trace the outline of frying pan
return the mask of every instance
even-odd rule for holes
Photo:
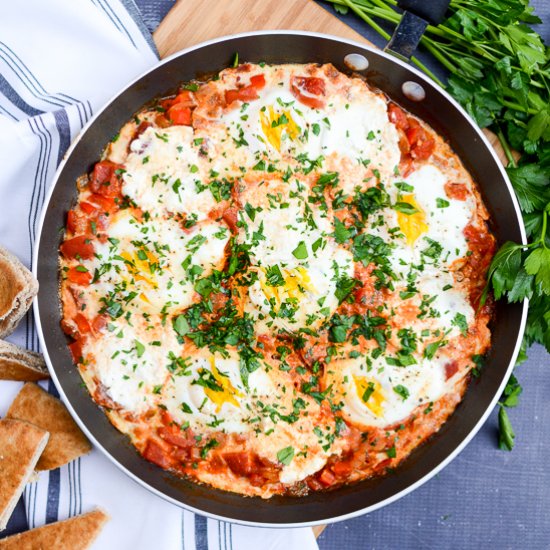
[[[368,60],[368,68],[362,72],[370,83],[426,122],[447,139],[477,182],[491,215],[491,227],[500,244],[508,240],[526,243],[520,211],[510,183],[490,144],[468,116],[453,99],[419,72],[394,56],[355,42],[327,35],[294,31],[267,31],[230,36],[203,43],[171,56],[133,82],[96,115],[73,144],[58,171],[42,214],[33,268],[41,287],[34,307],[41,345],[54,382],[76,421],[97,447],[124,472],[152,492],[175,504],[203,515],[249,525],[279,527],[315,525],[354,517],[390,503],[422,484],[449,463],[476,433],[492,410],[513,368],[523,333],[527,304],[498,303],[492,330],[493,343],[480,376],[471,383],[463,401],[437,434],[412,454],[394,473],[327,492],[317,492],[301,498],[275,497],[268,500],[246,497],[199,485],[177,477],[148,462],[139,455],[126,437],[113,427],[102,410],[92,401],[69,354],[66,338],[60,327],[61,313],[58,291],[58,249],[67,212],[77,197],[75,182],[78,176],[89,171],[106,144],[125,122],[147,102],[176,88],[183,82],[205,74],[217,72],[230,65],[236,51],[242,61],[274,63],[331,63],[344,72],[349,72],[343,58],[352,53],[361,55]],[[408,17],[409,31],[401,29],[389,46],[402,57],[408,58],[420,36],[417,19]],[[420,84],[425,92],[425,100],[415,102],[403,94],[402,86],[406,81]]]

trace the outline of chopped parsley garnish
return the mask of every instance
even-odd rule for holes
[[[298,245],[293,251],[292,253],[295,258],[301,260],[305,259],[308,257],[308,253],[306,245],[304,241],[300,241]]]
[[[183,314],[175,318],[173,322],[173,327],[177,334],[182,337],[186,335],[190,331],[190,327],[188,321]]]
[[[142,343],[137,340],[134,340],[134,342],[136,350],[137,357],[140,358],[142,357],[145,351],[145,347]]]
[[[285,280],[279,267],[276,263],[274,266],[269,266],[266,271],[266,285],[273,287],[282,286],[285,284]]]
[[[209,451],[219,445],[219,442],[215,439],[211,439],[201,448],[200,453],[201,458],[205,459],[207,456]]]
[[[292,460],[294,456],[295,452],[294,448],[292,446],[288,446],[278,451],[277,456],[277,460],[284,465],[289,465]]]
[[[424,357],[428,359],[432,359],[435,355],[440,347],[446,346],[447,342],[446,340],[438,340],[440,341],[435,341],[427,345],[425,349],[424,350]]]
[[[372,395],[375,391],[375,386],[373,382],[369,381],[365,390],[361,398],[364,403],[367,403]]]
[[[457,327],[460,331],[462,335],[463,336],[467,336],[468,330],[468,323],[466,318],[463,314],[459,313],[457,313],[451,322],[452,325]]]
[[[183,402],[182,402],[180,406],[181,410],[185,413],[192,414],[193,412],[191,408],[187,403]]]
[[[400,201],[399,201],[394,204],[393,208],[397,211],[407,215],[412,215],[420,211],[415,207],[409,203]]]
[[[403,400],[406,400],[409,396],[410,395],[409,391],[405,386],[401,385],[396,385],[393,389],[395,393],[396,393],[401,396]]]

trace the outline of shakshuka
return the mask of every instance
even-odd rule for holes
[[[68,213],[65,236],[60,248],[63,329],[70,337],[69,348],[92,397],[146,459],[171,472],[220,489],[266,498],[278,494],[298,496],[389,472],[442,426],[461,400],[468,382],[490,345],[491,302],[481,300],[496,242],[487,225],[488,215],[473,180],[449,145],[427,125],[360,78],[345,75],[330,65],[260,64],[231,67],[208,81],[186,83],[175,96],[162,98],[139,112],[115,136],[89,174],[78,179],[78,201]]]

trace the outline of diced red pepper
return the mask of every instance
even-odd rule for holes
[[[191,108],[186,106],[183,104],[176,104],[169,108],[167,115],[174,125],[183,125],[190,126],[192,123],[192,113]]]
[[[462,183],[453,183],[449,182],[444,185],[445,192],[448,197],[456,200],[465,201],[468,195],[468,189],[466,185]]]
[[[233,89],[229,90],[225,90],[225,96],[226,104],[229,105],[238,100],[239,98],[239,90],[237,89]]]
[[[74,210],[70,210],[67,214],[67,228],[71,233],[75,233],[77,230],[79,223],[78,215],[76,211]]]
[[[94,247],[89,236],[84,235],[80,235],[67,240],[61,244],[60,249],[62,254],[69,259],[91,259],[94,255]]]
[[[229,468],[236,474],[242,476],[249,476],[252,474],[259,472],[258,468],[255,463],[252,453],[244,451],[242,452],[229,452],[222,455]]]
[[[264,88],[266,83],[265,80],[265,76],[262,74],[257,74],[259,75],[255,75],[250,78],[250,84],[256,88],[257,89],[262,89]]]
[[[405,132],[411,148],[410,154],[413,159],[422,160],[427,160],[433,153],[435,149],[435,141],[415,119],[409,118],[409,127]]]
[[[446,380],[450,379],[455,374],[458,372],[458,362],[453,360],[446,364],[445,365],[445,370]]]
[[[115,172],[123,167],[110,161],[100,161],[95,165],[90,178],[90,189],[95,193],[108,197],[115,197],[120,195],[121,187],[120,176]]]
[[[92,328],[93,332],[97,334],[101,331],[106,327],[108,322],[106,317],[102,315],[97,315],[94,319],[92,323]]]
[[[98,194],[93,194],[88,197],[88,201],[94,205],[98,206],[100,208],[105,212],[112,212],[117,208],[117,204],[114,198],[105,196]]]
[[[77,364],[81,362],[83,357],[82,356],[82,348],[81,343],[79,340],[75,340],[75,341],[69,344],[68,346],[74,363]]]
[[[197,104],[197,102],[194,95],[192,91],[187,90],[183,90],[175,97],[173,101],[172,105],[180,104],[187,107],[195,107]]]
[[[85,213],[89,215],[96,213],[97,207],[92,204],[85,201],[83,201],[79,203],[80,209]]]
[[[258,89],[254,85],[250,85],[238,89],[226,90],[225,95],[226,104],[229,105],[238,100],[244,102],[248,102],[259,98]]]
[[[78,313],[73,319],[77,327],[78,331],[81,336],[88,334],[91,330],[91,328],[90,324],[88,320],[83,314],[79,313]]]
[[[340,462],[336,462],[332,467],[332,470],[336,475],[341,476],[347,476],[352,472],[353,468],[352,464],[348,461],[338,461]]]
[[[197,442],[192,438],[187,437],[187,433],[181,431],[178,426],[174,429],[166,427],[162,427],[157,430],[161,438],[172,445],[182,448],[188,448],[193,446]]]
[[[325,468],[321,473],[318,479],[325,487],[329,487],[333,485],[335,483],[336,479],[335,475],[327,468]]]
[[[398,145],[403,157],[405,157],[410,154],[410,145],[406,135],[404,131],[402,130],[398,130],[398,134],[399,138]]]
[[[406,131],[409,127],[409,123],[408,118],[404,111],[399,107],[395,104],[391,103],[388,106],[388,116],[390,121],[399,129]]]
[[[233,232],[235,232],[237,228],[238,214],[238,209],[234,207],[231,207],[226,209],[223,213],[222,218]]]
[[[90,284],[92,277],[91,273],[84,268],[84,267],[80,265],[78,266],[69,268],[67,275],[68,280],[74,283],[79,285],[86,286]]]
[[[149,439],[147,446],[143,454],[143,457],[164,469],[166,469],[172,466],[172,461],[169,456],[166,450],[158,443],[154,440]]]
[[[305,105],[315,109],[320,109],[324,107],[325,103],[324,97],[326,90],[325,81],[321,78],[315,77],[293,76],[290,83],[291,92],[299,101]]]

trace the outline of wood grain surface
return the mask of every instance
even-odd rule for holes
[[[154,34],[154,39],[162,59],[175,52],[203,41],[226,35],[250,31],[283,29],[304,30],[327,33],[350,39],[369,43],[364,37],[339,20],[329,12],[311,0],[179,0],[161,23]]]
[[[279,29],[302,30],[325,33],[366,43],[372,45],[367,39],[342,22],[327,10],[310,0],[179,0],[158,27],[153,36],[161,58],[166,57],[178,51],[204,41],[226,35],[258,30],[274,30]],[[500,159],[507,165],[506,158],[496,136],[491,132],[484,130]],[[317,538],[325,528],[325,524],[311,528]]]

